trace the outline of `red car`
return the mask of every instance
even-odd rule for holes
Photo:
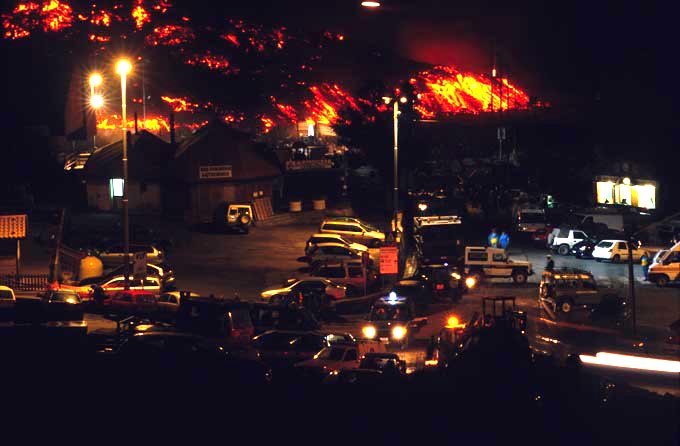
[[[94,282],[90,279],[73,285],[65,284],[59,284],[56,288],[52,287],[49,289],[55,289],[75,291],[80,296],[83,301],[91,301],[94,297],[94,293],[93,286],[99,285],[107,297],[109,297],[120,291],[124,291],[124,276],[120,275],[106,280],[100,283]],[[157,296],[161,294],[161,280],[155,276],[147,276],[144,280],[138,279],[130,278],[130,291],[148,292]]]
[[[155,294],[149,291],[130,290],[126,291],[118,292],[117,293],[103,301],[103,306],[108,309],[119,312],[130,313],[139,313],[137,312],[148,313],[155,312],[157,309],[157,298]]]
[[[544,229],[540,229],[535,232],[531,235],[531,239],[534,244],[544,247],[548,247],[547,240],[548,242],[548,235],[554,230],[554,226],[550,224],[546,224],[546,226]]]

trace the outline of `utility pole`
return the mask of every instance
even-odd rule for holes
[[[393,119],[394,123],[394,130],[393,173],[394,177],[393,196],[393,216],[395,225],[395,229],[397,223],[398,201],[398,117],[399,113],[398,104],[399,100],[395,100],[394,103]]]
[[[632,321],[633,335],[636,335],[636,309],[635,286],[634,271],[633,262],[632,245],[634,242],[634,238],[632,234],[627,240],[628,264],[629,293],[629,298],[631,307],[632,315]]]

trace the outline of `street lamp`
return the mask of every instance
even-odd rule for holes
[[[393,161],[393,174],[394,178],[393,193],[393,226],[396,232],[398,225],[398,196],[399,192],[398,179],[398,117],[400,113],[399,108],[399,103],[404,104],[408,102],[408,97],[402,96],[398,98],[384,97],[382,98],[386,105],[393,105],[394,140]]]
[[[103,81],[103,80],[102,76],[98,73],[94,72],[96,73],[92,73],[89,77],[89,83],[91,96],[95,96],[95,88],[101,85]]]
[[[100,94],[93,94],[90,98],[90,107],[95,110],[100,109],[104,104],[104,100],[102,95]]]
[[[128,194],[128,168],[127,145],[126,97],[126,84],[127,76],[130,72],[132,68],[131,63],[125,59],[120,59],[116,65],[116,73],[120,75],[121,79],[121,97],[122,115],[123,137],[122,143],[123,151],[122,155],[123,169],[123,195],[122,199],[123,211],[123,231],[124,253],[124,289],[129,290],[129,274],[130,258],[129,247]]]
[[[381,6],[381,3],[377,1],[362,1],[361,4],[361,6],[368,8],[377,8]]]

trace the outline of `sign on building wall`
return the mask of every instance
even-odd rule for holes
[[[232,178],[232,165],[212,165],[210,166],[199,166],[199,179],[217,179]]]
[[[25,215],[8,215],[0,216],[0,239],[17,239],[26,237],[27,223],[27,216]]]

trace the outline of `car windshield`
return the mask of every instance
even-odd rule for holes
[[[394,306],[390,305],[382,306],[374,306],[370,314],[370,321],[407,321],[411,319],[411,315],[409,309],[404,305],[398,305]]]
[[[318,353],[318,359],[321,359],[334,361],[338,361],[342,360],[345,350],[344,348],[338,347],[331,347],[329,348],[325,348]]]
[[[462,225],[458,224],[446,224],[442,225],[430,225],[419,228],[418,230],[425,241],[449,241],[462,238]]]
[[[77,293],[73,292],[57,291],[50,296],[50,300],[53,302],[62,302],[79,303],[81,300]]]
[[[602,241],[596,245],[599,248],[608,248],[613,246],[613,242],[607,241]]]
[[[0,290],[0,299],[13,299],[13,295],[11,291],[9,290]]]

